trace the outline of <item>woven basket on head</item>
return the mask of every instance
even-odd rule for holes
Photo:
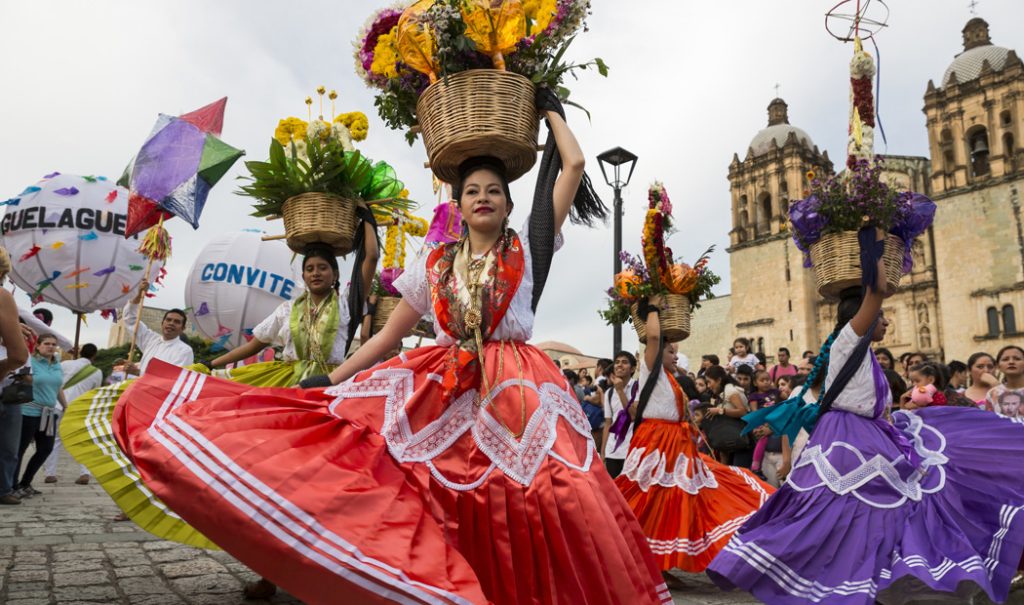
[[[861,276],[860,249],[857,232],[853,231],[825,234],[821,239],[810,246],[810,255],[815,274],[818,292],[827,299],[836,300],[844,289],[861,285]],[[904,243],[902,239],[890,233],[885,242],[883,261],[889,290],[893,291],[898,287],[902,274]]]
[[[454,184],[459,181],[458,168],[463,161],[476,156],[494,156],[504,163],[509,181],[520,177],[530,170],[536,161],[539,122],[535,104],[535,86],[529,79],[521,75],[493,69],[479,69],[456,73],[438,81],[426,89],[417,102],[417,116],[432,171],[443,181]]]
[[[396,296],[382,296],[378,298],[375,311],[372,318],[371,329],[371,334],[377,334],[383,328],[391,314],[395,310],[402,299]]]
[[[661,311],[659,315],[662,333],[665,342],[679,342],[689,337],[691,325],[691,311],[689,299],[686,295],[674,294],[665,294],[666,308]],[[645,321],[638,316],[638,305],[634,303],[631,307],[632,323],[642,344],[646,341]]]
[[[288,198],[281,207],[285,227],[286,239],[289,248],[301,254],[309,243],[323,243],[332,247],[337,255],[345,255],[352,251],[356,227],[355,211],[357,202],[333,194],[321,193],[305,193]]]

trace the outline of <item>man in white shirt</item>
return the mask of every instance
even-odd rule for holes
[[[143,323],[139,322],[136,345],[143,355],[137,369],[133,364],[125,371],[129,374],[140,375],[145,373],[150,361],[154,358],[182,367],[193,364],[194,356],[192,348],[185,342],[180,337],[185,328],[187,318],[184,311],[177,309],[172,309],[166,312],[161,323],[161,333],[154,332]],[[148,280],[143,279],[139,286],[136,296],[126,305],[123,315],[124,322],[128,330],[133,330],[136,323],[138,305],[150,286]]]
[[[613,478],[617,477],[622,471],[632,434],[632,413],[635,412],[639,387],[637,380],[632,378],[636,370],[637,364],[636,358],[628,351],[620,351],[614,358],[612,373],[609,382],[610,386],[604,394],[604,412],[605,418],[603,434],[603,457],[606,469]],[[609,431],[622,409],[631,410],[627,432],[617,446],[618,436]]]
[[[91,364],[97,353],[97,347],[91,343],[83,345],[79,358],[62,362],[61,367],[63,375],[63,390],[65,399],[69,404],[82,395],[101,386],[103,378],[102,371]],[[57,470],[61,449],[60,433],[57,431],[53,450],[45,463],[46,483],[57,483]],[[75,483],[82,485],[88,484],[90,476],[87,468],[83,465],[79,465],[80,474]],[[57,407],[57,412],[63,416],[63,408],[58,402]]]

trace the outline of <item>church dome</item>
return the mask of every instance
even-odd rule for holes
[[[788,120],[788,105],[781,98],[776,98],[768,105],[769,125],[757,133],[751,141],[749,147],[753,152],[754,156],[764,155],[772,149],[773,143],[779,147],[784,145],[790,133],[794,133],[798,143],[812,149],[815,145],[808,134],[803,130],[790,124]]]
[[[964,51],[958,55],[944,72],[941,82],[943,88],[953,83],[952,79],[955,73],[956,82],[963,83],[976,79],[981,75],[983,66],[986,61],[994,71],[1000,71],[1006,66],[1011,50],[1003,47],[992,45],[988,23],[979,17],[975,17],[968,21],[962,31],[963,37]]]
[[[947,86],[951,84],[951,76],[955,73],[957,82],[962,83],[976,79],[981,75],[983,63],[987,60],[994,71],[1000,71],[1005,66],[1009,49],[993,45],[977,46],[958,55],[945,71],[942,80],[942,85]]]

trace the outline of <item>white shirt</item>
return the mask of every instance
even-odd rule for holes
[[[660,360],[655,367],[659,375],[649,400],[643,414],[644,419],[658,419],[676,422],[680,420],[674,392],[669,382],[668,376]],[[641,359],[639,381],[642,389],[651,372],[647,367],[647,363]]]
[[[194,361],[194,356],[192,348],[179,338],[166,339],[146,326],[144,322],[139,322],[136,344],[142,354],[139,372],[144,375],[150,361],[155,358],[180,367],[191,365]],[[130,330],[134,329],[137,315],[136,310],[138,305],[128,302],[124,310],[123,319],[126,327]]]
[[[524,273],[507,311],[499,323],[489,340],[505,340],[528,341],[532,336],[534,317],[532,306],[533,275],[528,233],[529,217],[518,235],[523,246],[524,262]],[[394,283],[395,288],[401,292],[404,300],[422,316],[433,315],[433,306],[430,287],[427,277],[426,263],[432,248],[425,247]],[[455,344],[454,339],[446,333],[437,321],[436,317],[432,317],[437,344],[446,347]],[[565,240],[560,232],[555,238],[554,251],[560,250]]]
[[[748,353],[745,357],[740,357],[734,354],[729,363],[735,370],[741,365],[746,365],[755,370],[759,361],[756,355],[752,353]]]
[[[97,370],[73,386],[64,389],[65,400],[69,403],[76,399],[87,392],[102,386],[103,374],[97,368]],[[63,378],[65,384],[83,368],[88,365],[91,365],[91,361],[84,358],[65,361],[61,363]],[[59,403],[57,407],[61,407]]]
[[[253,336],[260,341],[272,346],[282,347],[282,358],[286,361],[297,361],[298,357],[291,332],[290,322],[293,300],[288,300],[279,305],[272,314],[265,319],[253,329]],[[346,298],[338,296],[338,326],[328,363],[339,366],[344,360],[350,321],[350,317]]]
[[[866,354],[856,372],[831,405],[833,409],[846,411],[870,418],[874,416],[876,394],[870,354]],[[846,324],[841,330],[831,348],[828,371],[826,376],[825,393],[849,358],[861,337],[856,334],[850,324]],[[886,389],[887,406],[891,401],[891,393]]]
[[[633,431],[633,422],[631,418],[627,433],[622,443],[616,449],[615,444],[616,436],[609,432],[608,440],[604,445],[604,454],[607,459],[625,459],[627,454]],[[603,408],[606,421],[613,423],[623,407],[621,398],[609,381],[609,387],[604,397]],[[637,383],[637,379],[631,379],[624,388],[625,397],[628,403],[633,388]],[[632,404],[635,411],[639,398],[639,387],[636,399]]]

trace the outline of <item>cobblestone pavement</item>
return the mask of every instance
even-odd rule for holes
[[[86,486],[74,485],[77,469],[65,453],[58,484],[46,484],[39,478],[35,487],[44,493],[16,506],[0,506],[0,605],[97,604],[146,605],[232,605],[242,603],[257,605],[268,602],[242,600],[240,594],[243,583],[256,579],[256,575],[226,553],[196,549],[156,539],[130,522],[113,522],[118,509],[102,489],[93,482]],[[750,604],[758,602],[746,594],[719,592],[704,575],[679,574],[686,590],[674,592],[676,603],[691,605]],[[285,594],[278,594],[268,603],[297,604],[301,602]]]
[[[58,484],[36,483],[42,493],[17,506],[0,506],[0,605],[87,605],[108,604],[133,605],[232,605],[301,604],[298,600],[282,592],[269,601],[244,601],[240,595],[242,585],[257,578],[255,574],[224,552],[207,551],[159,540],[129,522],[112,521],[119,509],[94,481],[84,487],[73,483],[78,469],[65,454]],[[673,591],[675,604],[698,605],[754,604],[759,602],[746,593],[724,593],[713,586],[704,574],[676,574],[685,588]],[[1024,589],[1011,594],[1009,604],[1024,605]],[[923,600],[914,604],[925,605],[931,601]]]

